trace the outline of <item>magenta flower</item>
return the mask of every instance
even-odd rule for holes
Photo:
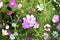
[[[9,6],[10,8],[15,7],[17,6],[16,1],[17,0],[9,0]]]
[[[52,22],[55,23],[59,22],[59,16],[58,15],[54,15],[52,19]]]
[[[30,40],[31,38],[32,37],[28,36],[27,35],[26,40]]]
[[[8,29],[7,31],[8,35],[7,34],[8,38],[11,34],[11,33]]]
[[[31,28],[33,25],[34,27],[34,25],[36,22],[36,18],[32,15],[27,15],[27,16],[23,18],[23,21],[22,26],[24,29]]]
[[[60,31],[60,24],[58,24],[56,29]]]
[[[8,11],[7,14],[7,15],[11,15],[12,13],[12,11]]]
[[[23,23],[23,19],[19,18],[18,22]]]

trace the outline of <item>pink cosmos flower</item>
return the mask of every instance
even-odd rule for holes
[[[16,0],[9,0],[9,6],[10,8],[15,7],[17,7]]]
[[[7,14],[7,15],[11,15],[12,13],[12,11],[8,11]]]
[[[41,36],[43,36],[45,40],[49,40],[50,37],[48,33],[43,33],[43,35]]]
[[[58,24],[56,28],[56,29],[60,31],[60,24]]]
[[[52,18],[52,22],[55,23],[59,22],[59,16],[58,15],[54,15]]]
[[[32,37],[28,36],[27,35],[26,40],[30,40],[31,38]]]
[[[25,15],[27,16],[23,18],[23,19],[22,27],[25,29],[27,29],[33,27],[36,22],[36,18],[32,15]]]

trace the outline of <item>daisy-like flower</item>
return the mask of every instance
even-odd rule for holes
[[[3,4],[3,2],[0,2],[0,8],[2,8]]]
[[[50,31],[51,25],[50,24],[46,24],[44,27],[44,30],[49,31]]]
[[[55,23],[59,22],[59,15],[54,15],[52,18],[52,22]]]
[[[43,4],[39,4],[41,5],[37,5],[38,11],[42,11],[44,8]]]
[[[43,36],[45,40],[49,40],[50,37],[48,33],[43,33],[43,35],[41,36]]]
[[[55,37],[59,37],[57,36],[59,35],[57,31],[53,31],[52,35]]]
[[[21,8],[22,6],[22,4],[18,4],[18,8]]]
[[[11,32],[8,30],[6,30],[2,29],[2,36],[7,35],[5,36],[10,36]]]
[[[18,36],[18,33],[16,32],[13,33],[14,36]]]
[[[31,28],[33,25],[34,27],[34,25],[36,22],[36,18],[32,15],[25,15],[27,16],[23,18],[23,21],[22,26],[24,29]]]
[[[16,23],[12,23],[12,27],[16,27]]]
[[[4,28],[9,29],[9,25],[5,25],[7,26]]]
[[[8,35],[7,30],[2,29],[2,33],[3,37],[4,35]]]
[[[36,22],[33,28],[39,28],[39,24],[40,23]]]
[[[10,40],[14,40],[15,38],[15,37],[12,33],[10,36]]]
[[[56,29],[60,31],[60,24],[58,24],[56,28]]]

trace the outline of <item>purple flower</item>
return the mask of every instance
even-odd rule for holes
[[[28,36],[27,35],[26,40],[30,40],[31,38],[32,37]]]
[[[36,18],[32,15],[25,15],[27,16],[23,18],[23,21],[22,26],[24,29],[31,28],[33,25],[34,27],[34,25],[36,22]]]
[[[48,33],[43,33],[43,35],[41,36],[43,36],[45,40],[49,40],[50,37]]]
[[[18,22],[19,21],[21,23],[23,23],[23,19],[19,18]]]
[[[59,16],[58,15],[54,15],[52,18],[52,22],[55,23],[59,22]]]
[[[7,14],[7,15],[11,15],[12,13],[12,11],[8,11]]]
[[[9,0],[9,6],[10,8],[15,7],[17,6],[16,1],[17,0]]]
[[[57,28],[60,32],[60,24],[59,25],[58,23]]]
[[[58,37],[58,40],[60,40],[60,37]]]
[[[7,34],[8,38],[11,34],[11,33],[8,29],[7,31],[8,35]]]

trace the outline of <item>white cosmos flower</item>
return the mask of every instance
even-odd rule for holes
[[[57,36],[59,35],[57,31],[53,31],[52,35],[55,37],[59,37]]]
[[[50,24],[46,24],[44,27],[44,30],[49,31],[50,31],[51,25]]]
[[[0,9],[3,5],[3,2],[0,2]]]
[[[21,8],[22,6],[22,4],[18,4],[18,8]]]
[[[2,33],[3,37],[4,35],[8,35],[7,30],[2,29]]]
[[[4,28],[9,29],[9,25],[5,25],[7,26]]]
[[[14,32],[13,34],[14,36],[18,36],[18,32]]]
[[[36,22],[33,28],[39,28],[39,23]]]
[[[38,11],[42,11],[44,7],[43,4],[39,4],[41,5],[37,5]]]
[[[10,36],[10,40],[14,40],[15,38],[15,37],[12,33]]]
[[[12,23],[12,27],[16,27],[16,23]]]

